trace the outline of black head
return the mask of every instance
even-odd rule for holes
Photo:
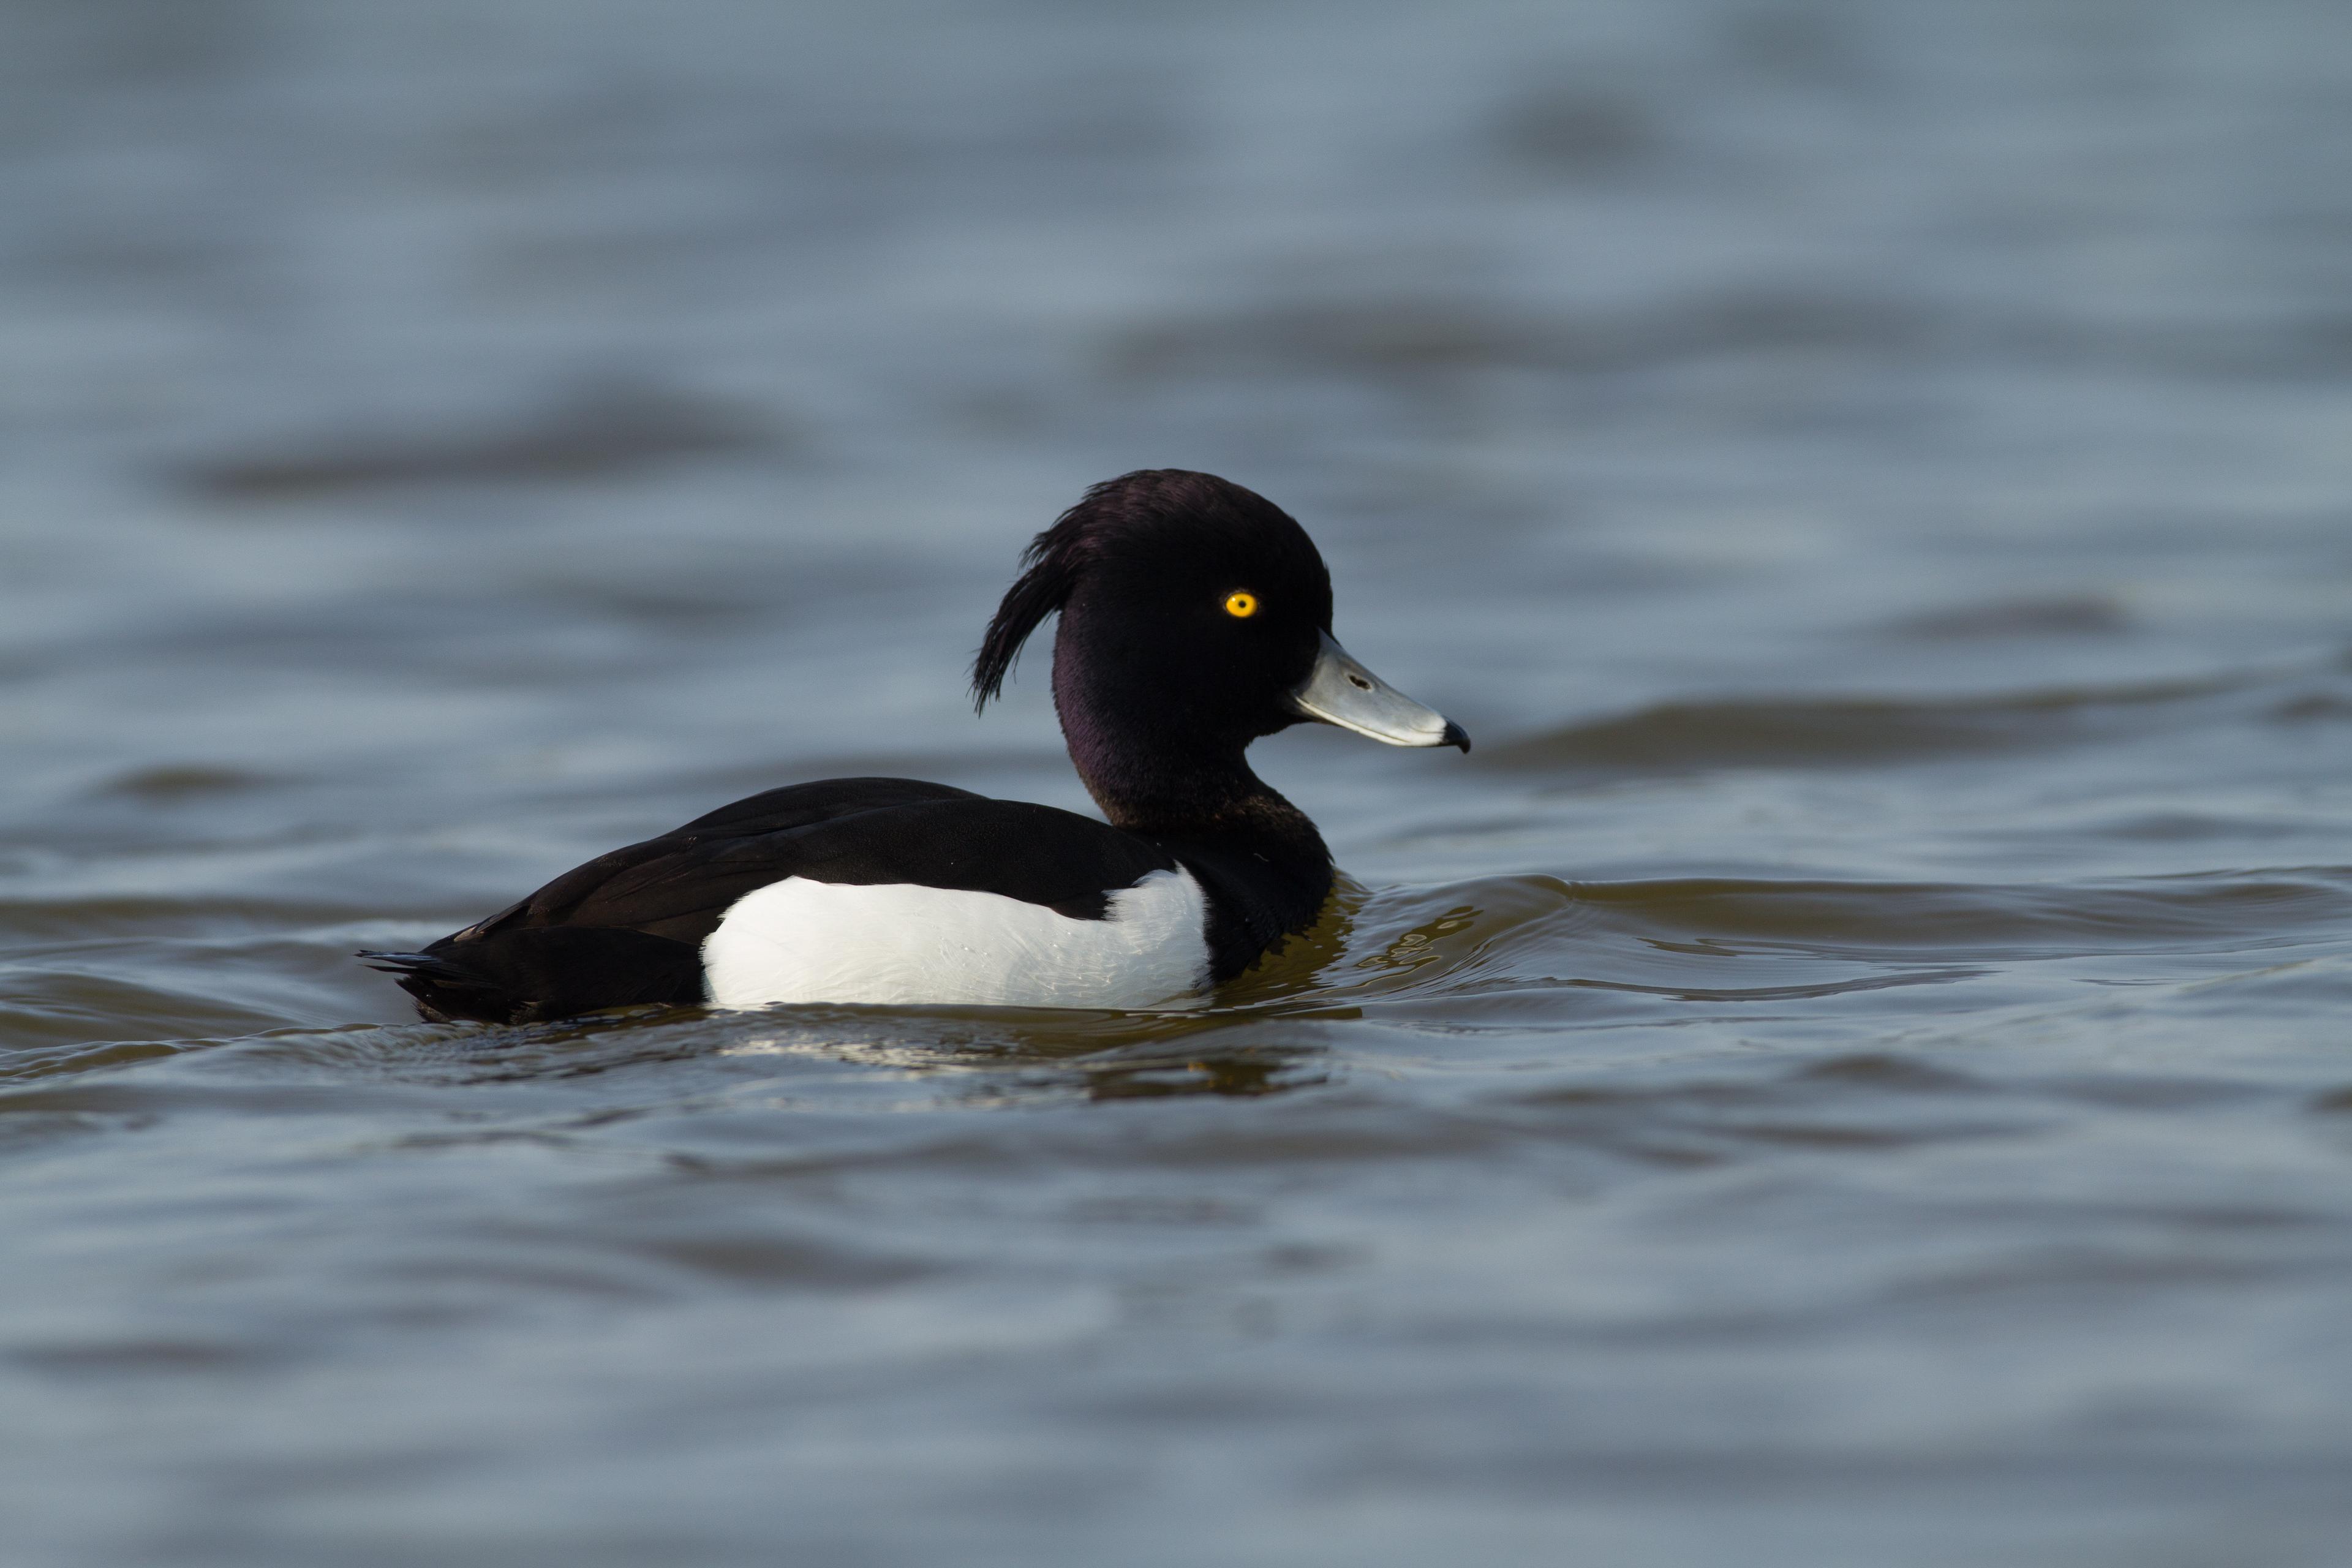
[[[1055,690],[1066,729],[1094,710],[1116,707],[1184,746],[1231,752],[1304,718],[1291,698],[1311,671],[1333,613],[1328,574],[1315,545],[1293,519],[1262,497],[1214,476],[1182,470],[1143,470],[1097,484],[1027,548],[1024,574],[1006,595],[974,663],[973,687],[979,704],[997,695],[1024,642],[1050,612],[1062,614],[1055,658]]]
[[[1203,819],[1229,810],[1242,796],[1278,800],[1248,772],[1242,756],[1251,741],[1304,721],[1328,721],[1396,745],[1468,744],[1458,727],[1390,688],[1349,657],[1331,637],[1332,597],[1328,574],[1318,551],[1296,521],[1257,494],[1206,473],[1142,469],[1097,485],[1027,548],[1024,574],[1004,597],[973,666],[973,690],[979,706],[996,696],[1024,642],[1049,613],[1061,614],[1053,669],[1055,701],[1070,752],[1090,790],[1115,821]]]

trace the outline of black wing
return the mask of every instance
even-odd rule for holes
[[[638,1002],[700,1002],[699,946],[732,903],[757,888],[793,876],[842,884],[906,883],[1002,894],[1078,918],[1105,918],[1110,893],[1178,862],[1162,848],[1095,820],[1043,805],[991,799],[945,786],[899,779],[845,779],[788,786],[741,800],[656,838],[617,849],[562,876],[520,902],[415,954],[369,954],[435,1014],[503,1022],[553,1017]]]

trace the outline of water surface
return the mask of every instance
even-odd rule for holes
[[[2336,1563],[2352,1521],[2352,12],[2310,3],[1213,6],[26,4],[0,26],[0,1511],[26,1563]],[[1034,653],[1002,709],[973,718],[961,676],[1021,544],[1088,481],[1148,464],[1223,471],[1299,514],[1330,557],[1349,647],[1479,738],[1466,760],[1300,731],[1262,744],[1259,768],[1321,822],[1349,878],[1327,924],[1197,1016],[812,1008],[495,1029],[423,1026],[351,952],[429,940],[593,854],[782,781],[889,772],[1080,808]]]

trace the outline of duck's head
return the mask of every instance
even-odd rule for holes
[[[1305,721],[1330,723],[1396,746],[1470,746],[1463,729],[1389,686],[1349,655],[1333,637],[1330,577],[1316,547],[1297,521],[1261,496],[1212,475],[1182,470],[1141,470],[1097,485],[1027,548],[1022,575],[1004,596],[974,663],[973,689],[979,705],[996,696],[1024,642],[1049,613],[1060,612],[1053,681],[1056,703],[1074,755],[1093,786],[1099,773],[1180,767],[1186,760],[1234,766],[1250,741]]]

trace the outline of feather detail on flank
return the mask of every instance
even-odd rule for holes
[[[757,889],[734,903],[701,946],[708,1000],[720,1008],[751,1008],[780,1003],[910,1004],[1112,1007],[1182,1005],[1206,985],[1206,896],[1188,871],[1156,871],[1109,895],[1106,919],[1081,919],[1000,894],[908,884],[836,884],[793,877]]]

